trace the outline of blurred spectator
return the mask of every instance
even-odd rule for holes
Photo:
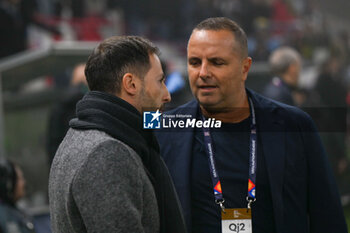
[[[244,0],[246,1],[241,1],[243,11],[241,15],[242,19],[240,20],[242,26],[245,30],[248,35],[252,35],[254,32],[254,25],[260,23],[258,22],[263,20],[268,21],[271,19],[272,11],[272,5],[271,0]]]
[[[0,164],[0,233],[34,233],[34,226],[30,219],[21,211],[16,207],[17,201],[25,195],[25,180],[22,171],[19,166],[6,159],[1,159]]]
[[[163,59],[161,62],[163,71],[166,78],[166,79],[165,83],[169,92],[171,96],[171,101],[165,104],[164,106],[164,110],[169,110],[177,107],[188,102],[191,98],[192,100],[193,96],[190,90],[189,84],[184,78],[180,71],[176,70],[171,62],[166,63]]]
[[[342,61],[340,60],[338,55],[332,55],[320,66],[320,73],[317,79],[317,83],[315,89],[319,93],[320,103],[322,106],[339,107],[346,107],[346,89],[343,82],[341,75]]]
[[[57,103],[56,103],[51,111],[48,122],[47,151],[49,165],[51,165],[54,156],[59,145],[63,139],[66,133],[69,128],[69,121],[77,115],[75,111],[76,107],[76,103],[84,96],[88,89],[86,80],[84,72],[85,64],[78,64],[73,70],[71,80],[70,87],[64,97]]]
[[[323,107],[327,111],[322,111],[323,113],[318,123],[327,130],[326,134],[322,135],[326,150],[329,156],[330,161],[338,181],[341,180],[342,175],[346,170],[348,163],[346,156],[345,138],[346,134],[345,132],[346,128],[346,99],[347,91],[341,75],[342,62],[338,55],[331,55],[321,66],[321,70],[317,80],[315,91],[318,95],[319,105]],[[340,191],[342,191],[342,187],[340,185]]]
[[[81,18],[85,16],[85,6],[86,1],[84,0],[55,0],[53,4],[54,4],[54,14],[59,17],[62,15],[62,11],[66,8],[69,8],[73,18]]]
[[[295,18],[292,6],[289,4],[288,0],[273,0],[272,8],[273,8],[272,14],[273,28],[273,32],[277,34],[286,33],[292,27],[294,22],[296,18]]]
[[[297,51],[292,48],[288,47],[282,47],[275,50],[271,55],[269,61],[272,73],[275,75],[272,80],[265,88],[263,94],[268,97],[281,102],[291,105],[295,105],[295,101],[293,98],[293,92],[296,88],[298,83],[301,66],[301,59],[300,55]]]
[[[53,26],[46,24],[39,15],[37,9],[37,5],[35,0],[0,0],[0,44],[2,45],[0,48],[0,58],[1,58],[23,51],[27,48],[27,26],[32,23],[44,29],[56,34],[59,34],[58,30]]]
[[[19,5],[21,1],[17,0],[0,0],[0,29],[1,33],[0,38],[0,42],[2,46],[0,48],[0,58],[22,51],[26,49],[26,23],[21,13]]]
[[[126,34],[135,35],[143,35],[147,34],[148,28],[148,19],[147,15],[152,13],[153,12],[149,12],[149,7],[150,7],[146,0],[121,0],[120,2],[121,6],[124,11],[124,15],[126,24],[125,26]]]

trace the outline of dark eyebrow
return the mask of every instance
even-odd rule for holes
[[[212,61],[225,61],[225,59],[218,57],[212,57],[214,58],[210,58],[207,60]]]
[[[227,64],[227,60],[224,58],[218,57],[214,57],[212,58],[208,58],[208,60],[211,64],[216,65],[223,65]]]
[[[188,57],[188,60],[196,59],[200,59],[197,57],[195,57],[191,56],[193,57]]]
[[[201,59],[197,57],[190,57],[186,60],[189,62],[194,61],[200,61]]]

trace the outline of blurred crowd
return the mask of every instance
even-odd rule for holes
[[[34,24],[51,33],[54,40],[84,40],[97,41],[114,34],[126,34],[143,35],[153,40],[163,40],[181,43],[185,43],[192,27],[197,23],[207,17],[220,16],[230,17],[239,23],[245,30],[249,38],[249,51],[255,61],[266,60],[270,52],[281,45],[289,45],[297,49],[305,59],[313,59],[318,48],[330,48],[339,52],[348,59],[349,45],[349,36],[348,31],[339,29],[334,35],[328,16],[323,11],[318,1],[312,0],[193,0],[186,1],[156,0],[104,0],[100,1],[92,0],[0,0],[1,30],[8,32],[1,36],[1,41],[12,44],[14,48],[10,51],[1,51],[0,57],[26,49],[26,40],[28,36],[27,25]]]
[[[310,89],[316,86],[318,73],[324,73],[326,69],[332,69],[333,75],[341,77],[336,78],[346,90],[350,89],[350,32],[346,25],[341,26],[332,15],[325,11],[325,5],[329,0],[323,2],[311,0],[186,0],[173,1],[169,0],[37,0],[0,0],[0,42],[4,45],[0,49],[0,59],[27,49],[32,49],[45,45],[49,41],[99,41],[113,35],[142,35],[154,41],[162,41],[172,44],[185,56],[186,44],[192,28],[200,21],[208,17],[223,16],[228,17],[238,22],[247,33],[249,53],[254,62],[266,62],[272,51],[281,46],[289,46],[296,49],[303,59],[303,66],[312,66],[317,69],[306,88]],[[298,98],[300,106],[306,98],[302,90]],[[325,66],[327,62],[336,64],[331,67]],[[350,94],[346,101],[350,103]]]

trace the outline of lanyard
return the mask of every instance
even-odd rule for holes
[[[246,199],[248,203],[248,208],[250,209],[252,203],[256,200],[255,195],[256,190],[255,185],[256,181],[257,161],[257,140],[256,125],[256,121],[255,112],[252,100],[249,98],[250,107],[250,111],[252,115],[252,120],[250,128],[250,152],[249,167],[248,190],[247,198]],[[210,172],[211,177],[214,191],[215,201],[221,208],[223,212],[225,212],[224,201],[219,175],[215,164],[213,146],[209,128],[204,128],[203,126],[204,141],[208,157]],[[202,117],[204,121],[204,116],[202,116]]]

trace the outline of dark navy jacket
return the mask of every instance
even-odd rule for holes
[[[278,233],[319,233],[323,232],[332,233],[347,233],[347,228],[336,185],[327,160],[325,152],[311,117],[297,108],[273,101],[247,89],[247,93],[251,96],[256,113],[258,138],[260,138],[265,159],[271,191],[276,229]],[[162,155],[170,171],[182,205],[187,226],[191,232],[191,162],[194,129],[162,129],[157,133]],[[173,114],[191,115],[195,118],[198,111],[198,101],[193,101],[166,113]]]
[[[292,95],[291,87],[288,86],[282,79],[278,77],[274,77],[271,81],[265,88],[263,92],[263,95],[277,101],[290,105],[295,105]]]

